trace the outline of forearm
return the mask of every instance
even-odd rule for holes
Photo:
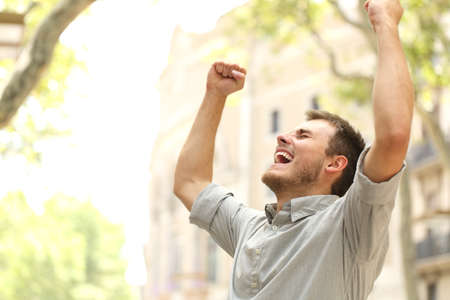
[[[225,97],[216,95],[212,93],[207,92],[204,98],[187,139],[180,153],[175,171],[174,186],[174,192],[183,202],[186,207],[190,210],[193,203],[193,198],[205,187],[212,181],[213,171],[213,162],[216,132],[219,125],[225,102]]]
[[[174,185],[174,192],[182,201],[188,210],[191,210],[193,204],[199,193],[212,181],[213,173],[213,164],[215,141],[217,131],[227,96],[243,88],[245,81],[246,70],[235,64],[229,64],[221,62],[216,62],[211,67],[208,73],[206,88],[206,93],[186,142],[181,151],[178,160],[175,172]]]
[[[413,84],[410,77],[406,60],[399,37],[397,28],[387,27],[376,29],[378,45],[378,57],[377,68],[373,91],[373,104],[375,135],[375,139],[371,149],[367,155],[364,167],[364,172],[373,182],[381,182],[391,178],[394,174],[400,170],[407,152],[410,134],[413,110],[414,94]]]
[[[401,139],[399,140],[409,139],[413,109],[414,95],[414,91],[405,56],[403,51],[398,32],[397,27],[393,28],[388,26],[377,28],[378,56],[377,68],[373,91],[373,105],[376,143],[382,143],[385,141],[392,142],[392,140]]]

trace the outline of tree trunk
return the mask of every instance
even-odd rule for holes
[[[0,129],[5,127],[10,121],[24,102],[29,94],[38,82],[42,73],[51,61],[54,49],[61,34],[70,23],[86,8],[96,0],[62,0],[56,6],[38,27],[32,39],[21,54],[17,63],[16,68],[12,76],[6,85],[0,98]]]
[[[401,247],[403,270],[405,289],[408,300],[419,300],[417,290],[417,274],[415,268],[415,258],[416,260],[415,246],[412,239],[412,201],[410,191],[410,181],[408,169],[405,169],[401,182],[400,187],[400,227]]]
[[[432,114],[425,110],[420,104],[416,103],[416,110],[420,116],[421,119],[432,142],[436,149],[445,169],[450,170],[450,148],[446,140],[443,132],[439,125],[435,119]]]

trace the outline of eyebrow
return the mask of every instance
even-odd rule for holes
[[[310,130],[306,129],[299,128],[301,129],[297,129],[296,132],[297,134],[301,134],[300,135],[305,133],[308,134],[312,135],[312,132]]]

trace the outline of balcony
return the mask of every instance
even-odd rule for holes
[[[438,154],[434,146],[431,142],[427,141],[422,143],[412,145],[409,150],[407,157],[408,166],[412,169],[419,167],[431,161],[439,160]]]
[[[418,274],[422,276],[426,276],[435,273],[450,271],[450,231],[444,235],[440,235],[429,233],[425,239],[421,241],[416,244],[416,255],[417,263],[416,263]]]
[[[446,254],[450,254],[450,231],[445,235],[438,235],[428,234],[427,237],[416,245],[416,259],[422,259],[441,255]]]
[[[428,137],[424,141],[417,143],[413,144],[409,149],[407,156],[408,167],[413,170],[421,167],[429,163],[439,161],[439,154],[437,150],[434,145]],[[450,132],[444,136],[446,143],[450,145]]]

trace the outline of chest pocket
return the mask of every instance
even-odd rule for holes
[[[244,245],[240,250],[235,262],[235,266],[233,282],[235,289],[241,297],[250,297],[255,295],[262,287],[259,273],[263,255],[263,251],[262,244],[257,241],[262,241],[264,232],[260,232],[248,241]]]

